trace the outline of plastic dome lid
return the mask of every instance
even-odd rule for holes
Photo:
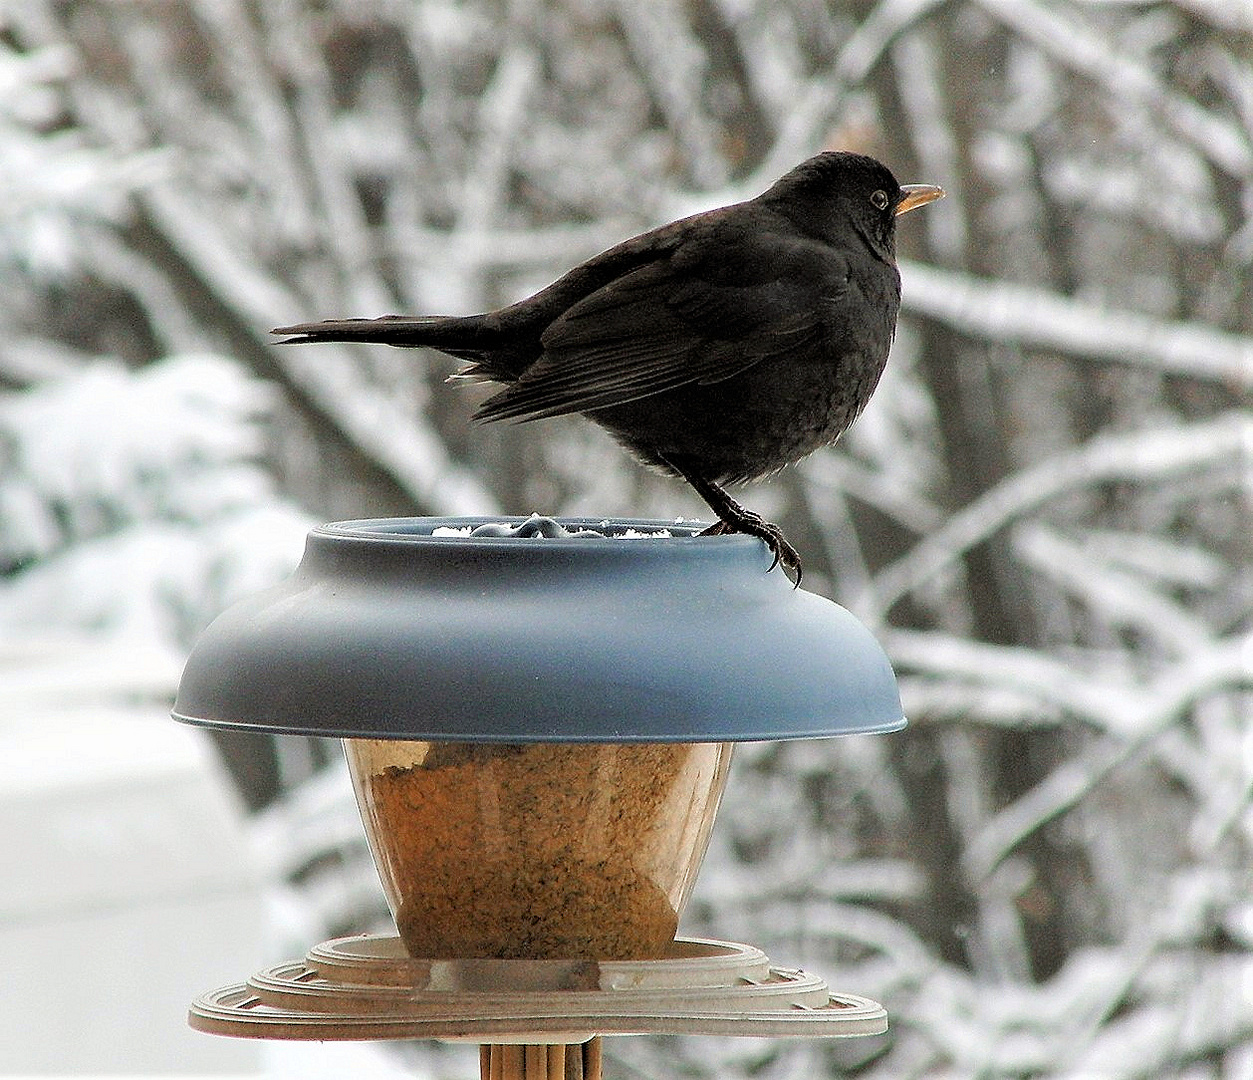
[[[699,526],[651,521],[564,519],[474,518],[404,518],[332,523],[311,530],[301,564],[287,581],[231,607],[209,626],[190,652],[173,711],[177,720],[214,727],[319,736],[498,742],[588,742],[769,740],[894,731],[904,725],[896,681],[885,653],[863,625],[832,601],[798,589],[779,571],[767,573],[771,557],[761,541],[746,536],[698,537]],[[484,535],[520,529],[525,535]]]

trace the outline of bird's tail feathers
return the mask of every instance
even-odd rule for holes
[[[490,350],[498,343],[498,332],[480,316],[424,316],[416,317],[389,315],[372,319],[362,318],[330,320],[298,324],[276,328],[271,333],[287,336],[279,344],[297,344],[321,342],[352,342],[385,344],[398,347],[429,347],[467,358],[475,358],[481,351]]]
[[[465,385],[473,385],[506,381],[512,381],[512,375],[495,371],[489,372],[484,365],[476,362],[471,362],[464,367],[446,377],[445,381],[450,384]]]

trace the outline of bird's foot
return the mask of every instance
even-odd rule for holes
[[[737,506],[739,511],[731,522],[723,518],[703,531],[700,535],[724,535],[738,533],[755,536],[764,541],[774,557],[769,571],[780,565],[795,587],[799,587],[803,572],[800,555],[786,538],[781,528],[752,511]]]
[[[722,486],[708,479],[696,469],[684,467],[679,461],[660,457],[659,461],[687,481],[717,515],[719,520],[700,535],[722,535],[736,533],[752,535],[764,541],[774,557],[768,572],[781,565],[786,575],[799,587],[803,572],[799,554],[787,540],[781,528],[742,506],[729,495]]]

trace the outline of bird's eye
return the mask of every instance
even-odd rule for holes
[[[882,190],[875,190],[870,197],[870,201],[877,209],[884,210],[889,206],[889,198],[886,192]]]

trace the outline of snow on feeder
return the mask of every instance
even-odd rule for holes
[[[831,993],[819,978],[775,967],[751,946],[674,937],[703,856],[736,742],[893,731],[904,724],[891,665],[868,631],[840,606],[791,586],[760,541],[744,536],[699,537],[699,526],[632,521],[426,518],[343,522],[315,528],[292,578],[225,611],[196,642],[180,684],[174,716],[200,726],[343,738],[361,816],[399,937],[366,936],[322,944],[304,958],[196,1000],[189,1019],[200,1030],[239,1036],[316,1039],[429,1037],[483,1042],[483,1077],[596,1076],[596,1035],[656,1032],[761,1035],[857,1035],[885,1031],[886,1015],[874,1001]]]

